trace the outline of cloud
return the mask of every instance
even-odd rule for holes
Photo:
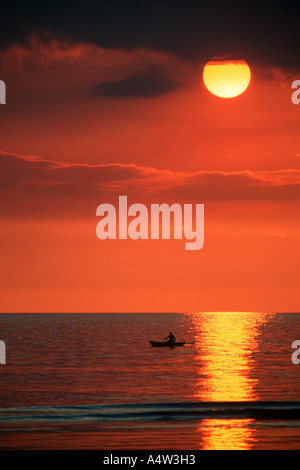
[[[256,200],[271,200],[298,199],[300,196],[300,170],[294,169],[287,169],[285,170],[263,171],[252,171],[248,170],[238,171],[201,171],[187,174],[182,182],[178,182],[175,188],[166,188],[165,193],[169,196],[177,195],[178,198],[183,199],[197,200],[203,202],[213,201]]]
[[[116,163],[98,165],[65,163],[40,158],[0,152],[1,191],[11,191],[17,190],[41,196],[45,194],[52,194],[56,196],[74,196],[87,197],[101,193],[108,196],[117,195],[122,193],[134,196],[141,195],[145,198],[154,199],[158,202],[167,200],[192,201],[200,202],[234,200],[269,200],[300,199],[300,170],[292,169],[265,171],[207,171],[185,172],[158,169],[153,167],[141,166],[131,163],[126,164]]]
[[[174,54],[189,60],[204,61],[216,56],[230,56],[244,59],[252,63],[262,64],[288,70],[300,70],[300,32],[298,21],[299,6],[293,2],[276,3],[270,0],[263,2],[256,0],[241,2],[226,2],[219,0],[212,2],[197,2],[190,0],[184,2],[173,0],[133,0],[129,2],[118,0],[111,2],[104,0],[96,2],[92,0],[68,2],[65,0],[44,3],[19,3],[17,9],[12,2],[5,2],[1,7],[1,16],[3,20],[1,27],[1,44],[2,49],[15,44],[26,44],[32,33],[42,34],[47,30],[61,40],[67,40],[76,44],[90,44],[109,49],[121,49],[147,48]]]
[[[84,54],[88,49],[86,45],[71,45],[66,41],[61,41],[49,34],[40,36],[35,33],[31,33],[29,38],[26,44],[14,44],[10,47],[2,52],[0,56],[1,68],[6,72],[13,70],[23,70],[25,64],[31,64],[31,70],[34,64],[35,70],[38,66],[42,68],[63,61],[73,63],[83,57]]]
[[[51,188],[54,192],[60,191],[60,187],[64,187],[66,194],[78,193],[82,187],[88,187],[96,189],[105,186],[108,192],[115,188],[126,187],[135,184],[143,184],[148,181],[152,183],[154,182],[177,181],[180,176],[181,172],[172,172],[168,170],[158,170],[154,168],[140,166],[130,163],[126,164],[118,163],[92,165],[90,164],[79,164],[60,162],[53,160],[43,159],[33,156],[24,156],[0,151],[0,166],[1,180],[0,190],[5,190],[17,188],[29,189],[30,188],[36,189]]]
[[[159,96],[173,91],[179,87],[180,83],[164,76],[159,68],[155,66],[151,66],[147,72],[131,76],[118,81],[104,81],[98,84],[90,96],[98,97],[121,98],[143,98]]]
[[[287,236],[285,232],[281,232],[265,231],[261,231],[258,233],[265,237],[272,238],[286,238],[286,236]]]

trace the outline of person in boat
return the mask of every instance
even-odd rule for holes
[[[173,344],[175,344],[176,339],[174,335],[173,335],[171,331],[170,332],[168,336],[163,339],[168,340],[168,343]]]

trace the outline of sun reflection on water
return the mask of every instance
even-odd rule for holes
[[[257,336],[257,329],[266,319],[266,315],[259,313],[235,312],[225,315],[221,312],[207,312],[209,313],[193,314],[193,322],[195,330],[195,346],[198,350],[197,359],[199,363],[199,376],[192,398],[200,398],[204,401],[216,402],[233,401],[247,401],[260,399],[255,390],[256,379],[251,376],[253,351],[258,347]],[[198,446],[203,449],[251,449],[251,442],[255,441],[254,430],[251,426],[252,419],[204,419],[198,429],[201,434],[201,442]]]

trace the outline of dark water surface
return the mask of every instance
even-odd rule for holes
[[[267,448],[300,449],[300,367],[292,363],[292,342],[300,338],[300,314],[274,313],[212,313],[136,314],[0,314],[0,339],[6,342],[7,364],[0,366],[0,448],[57,449],[63,448],[110,449],[246,449]],[[149,339],[159,340],[171,330],[178,340],[195,341],[194,345],[175,348],[150,348]]]

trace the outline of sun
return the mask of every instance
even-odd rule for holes
[[[243,60],[236,61],[222,60],[211,60],[205,65],[203,73],[203,80],[206,87],[212,94],[222,98],[232,98],[240,95],[248,88],[251,78],[251,72],[247,63]]]

